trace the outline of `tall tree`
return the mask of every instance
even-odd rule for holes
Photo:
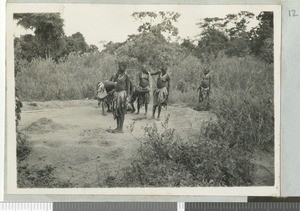
[[[196,54],[196,45],[188,38],[184,39],[183,38],[183,43],[182,41],[181,46],[185,47],[187,51],[191,52],[192,54]]]
[[[37,40],[40,45],[39,47],[43,53],[41,56],[47,58],[53,57],[59,49],[61,45],[61,40],[64,36],[64,29],[63,31],[64,22],[59,13],[14,13],[13,18],[17,20],[17,24],[20,25],[26,29],[30,29],[33,30]]]
[[[230,14],[225,16],[224,20],[227,27],[226,26],[226,31],[230,39],[237,38],[241,38],[248,39],[249,33],[248,29],[247,29],[250,22],[253,19],[254,15],[253,13],[246,11],[242,11],[237,14]]]
[[[67,42],[67,48],[69,52],[83,52],[81,53],[87,52],[87,51],[89,47],[85,40],[84,36],[79,32],[78,32],[74,34],[73,34],[69,37],[66,38]]]
[[[213,54],[215,57],[220,51],[224,51],[227,55],[232,56],[243,56],[249,52],[249,47],[250,33],[248,29],[248,26],[251,20],[254,16],[254,14],[246,11],[242,11],[236,14],[229,14],[222,18],[218,17],[210,18],[206,18],[196,24],[202,29],[202,31],[198,45],[198,50],[199,54],[206,53]]]
[[[257,20],[259,20],[259,25],[251,30],[251,50],[255,55],[259,56],[264,60],[270,63],[274,62],[273,61],[273,29],[274,31],[273,22],[273,12],[262,12],[257,16]]]
[[[35,36],[30,34],[25,34],[27,35],[22,35],[19,39],[17,36],[14,40],[14,50],[15,56],[17,59],[21,59],[26,60],[29,62],[33,59],[38,57],[40,53],[39,44]]]
[[[156,36],[161,36],[162,34],[166,34],[166,35],[169,40],[173,36],[177,36],[178,34],[178,28],[174,25],[178,20],[181,14],[177,12],[167,12],[161,11],[157,13],[155,12],[134,12],[132,15],[133,18],[142,22],[142,24],[138,29],[139,32],[151,32]]]
[[[91,53],[95,52],[99,52],[99,50],[97,46],[92,44],[93,45],[89,45],[88,50],[88,52],[92,52]]]
[[[201,37],[199,41],[198,40],[197,50],[198,56],[209,54],[212,55],[216,57],[218,54],[220,52],[225,50],[228,42],[228,38],[225,34],[225,33],[213,27],[205,29],[201,34]]]
[[[103,51],[116,55],[117,59],[126,60],[127,63],[132,64],[131,67],[136,68],[138,65],[143,63],[147,64],[153,68],[157,68],[168,65],[172,59],[170,59],[174,56],[170,53],[175,45],[170,43],[171,39],[178,35],[178,29],[175,24],[180,16],[180,14],[176,12],[136,12],[131,15],[134,19],[141,22],[141,24],[138,28],[139,33],[137,34],[129,35],[127,40],[122,43],[113,43],[111,42],[105,45],[105,50]]]

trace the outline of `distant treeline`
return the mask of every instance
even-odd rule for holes
[[[107,42],[103,51],[125,59],[130,63],[135,60],[139,63],[147,63],[150,67],[155,68],[162,65],[170,65],[172,55],[168,54],[173,50],[174,46],[180,48],[179,52],[187,51],[204,62],[209,62],[206,58],[215,58],[220,52],[230,56],[242,57],[248,55],[253,55],[269,63],[273,62],[273,12],[262,12],[256,17],[250,12],[243,11],[236,14],[229,14],[222,18],[219,17],[202,19],[197,25],[199,26],[199,36],[193,40],[189,39],[184,39],[180,45],[185,48],[178,47],[178,43],[170,41],[178,39],[178,28],[174,26],[180,17],[180,14],[176,12],[137,12],[132,14],[133,18],[141,21],[141,25],[138,29],[139,33],[137,34],[128,35],[128,39],[122,43]],[[15,57],[15,71],[19,72],[23,62],[30,62],[34,59],[41,58],[47,59],[50,58],[57,62],[65,61],[65,59],[71,52],[75,53],[98,52],[97,46],[87,44],[82,34],[78,32],[70,36],[66,36],[64,30],[64,22],[59,13],[15,13],[13,17],[17,20],[17,24],[27,29],[33,30],[34,34],[27,34],[16,37],[14,41]],[[251,22],[255,17],[259,23],[255,26],[250,26]],[[155,23],[150,21],[154,19],[158,20]]]
[[[225,18],[205,18],[198,24],[201,29],[198,40],[187,39],[180,43],[171,41],[178,36],[178,29],[173,25],[181,15],[174,12],[141,12],[131,15],[142,22],[137,34],[129,35],[127,40],[122,43],[109,42],[101,52],[85,43],[83,36],[78,32],[76,36],[66,37],[63,31],[63,21],[58,14],[15,14],[14,17],[20,25],[34,30],[34,35],[25,35],[15,39],[15,57],[16,85],[19,89],[21,99],[25,101],[42,101],[92,98],[95,94],[96,83],[110,78],[117,70],[117,59],[127,62],[127,72],[134,83],[138,82],[136,78],[142,64],[146,64],[150,71],[159,69],[163,66],[167,66],[171,75],[170,101],[172,105],[179,104],[191,107],[197,103],[197,90],[203,73],[202,68],[209,67],[212,80],[212,85],[210,98],[211,110],[217,117],[216,121],[208,121],[201,130],[199,138],[187,143],[174,144],[172,136],[164,136],[155,142],[147,141],[142,151],[138,153],[142,159],[135,160],[135,164],[147,169],[146,174],[141,173],[138,168],[129,169],[123,183],[116,185],[147,186],[159,186],[169,184],[173,185],[173,181],[180,181],[174,185],[195,186],[199,185],[212,186],[221,186],[252,185],[254,181],[252,177],[253,167],[252,163],[254,151],[263,149],[268,153],[272,153],[274,146],[274,92],[273,41],[273,12],[263,12],[257,16],[258,25],[248,30],[250,24],[249,20],[255,18],[253,14],[246,12],[226,16]],[[164,152],[170,152],[176,156],[161,159],[158,152],[152,143],[160,143]],[[161,20],[152,23],[148,18]],[[154,133],[148,133],[153,137],[161,137]],[[69,45],[59,44],[71,40]]]

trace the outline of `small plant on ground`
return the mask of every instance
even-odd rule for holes
[[[136,154],[130,167],[125,168],[121,177],[115,184],[116,186],[133,187],[168,187],[191,186],[247,186],[251,185],[251,172],[253,167],[250,161],[251,155],[242,148],[235,147],[233,148],[230,147],[230,142],[223,140],[220,134],[221,130],[216,123],[208,122],[202,131],[201,136],[193,140],[184,141],[175,135],[175,129],[169,128],[168,123],[170,116],[167,116],[166,120],[162,123],[162,131],[155,122],[144,128],[146,139],[142,140]]]

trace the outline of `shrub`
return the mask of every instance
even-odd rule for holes
[[[18,180],[17,182],[18,188],[66,188],[74,186],[70,181],[58,181],[58,179],[52,175],[55,169],[55,167],[48,165],[44,167],[39,169],[31,167],[30,169],[27,165],[19,165],[18,168]]]
[[[252,160],[255,150],[262,149],[271,152],[274,148],[274,118],[273,67],[251,57],[239,58],[228,58],[222,55],[211,64],[212,85],[211,100],[211,110],[217,117],[217,121],[209,121],[202,127],[198,139],[192,140],[182,140],[174,136],[174,130],[165,127],[163,132],[159,133],[156,124],[145,128],[147,139],[143,141],[135,159],[130,168],[126,169],[122,182],[115,184],[131,186],[247,186],[254,183],[252,176],[253,168]],[[180,93],[181,90],[172,90],[170,101],[174,103],[183,102],[194,103],[195,99],[191,93]]]
[[[217,123],[222,129],[221,133],[223,138],[229,141],[231,145],[239,145],[245,149],[252,152],[259,147],[260,148],[271,150],[274,148],[274,95],[273,91],[274,87],[273,76],[273,67],[262,62],[258,61],[254,61],[252,57],[245,57],[247,58],[236,60],[222,58],[219,62],[214,64],[212,98],[211,100],[212,112],[216,114],[217,118]],[[218,66],[224,62],[223,69]],[[231,60],[230,64],[225,63]]]
[[[258,148],[270,150],[274,149],[274,112],[273,102],[269,97],[265,97],[266,93],[259,96],[244,95],[243,98],[241,93],[230,93],[225,96],[221,96],[215,100],[213,111],[217,117],[217,123],[221,129],[217,135],[219,135],[230,143],[231,146],[237,145],[247,151],[254,152]],[[206,129],[210,131],[210,128]]]
[[[138,187],[163,187],[196,186],[247,186],[252,184],[251,178],[251,174],[253,166],[250,161],[251,156],[241,148],[235,147],[231,149],[230,143],[218,135],[221,130],[217,124],[208,122],[202,131],[202,135],[198,139],[192,140],[183,140],[176,136],[173,129],[168,127],[168,117],[163,124],[163,131],[159,132],[156,123],[144,128],[147,139],[142,140],[136,156],[130,167],[123,169],[123,175],[119,180],[114,182],[113,186]]]
[[[32,148],[31,144],[28,141],[26,136],[22,133],[21,133],[17,130],[16,134],[17,136],[17,158],[18,162],[21,161],[25,160],[30,153]]]
[[[100,81],[109,79],[111,75],[116,72],[116,65],[114,57],[108,54],[102,54],[95,52],[97,53],[74,54],[76,53],[71,54],[63,61],[57,63],[49,59],[38,59],[34,60],[26,66],[22,68],[22,71],[16,81],[18,87],[23,100],[26,101],[38,101],[61,100],[83,99],[88,98],[93,98],[95,94],[95,90],[96,84]]]

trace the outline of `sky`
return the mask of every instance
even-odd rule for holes
[[[64,26],[65,34],[69,36],[77,32],[82,33],[87,43],[96,45],[101,49],[103,45],[101,41],[108,42],[124,42],[128,37],[128,35],[138,33],[137,28],[141,25],[141,21],[137,21],[130,15],[134,12],[143,11],[175,11],[180,13],[181,15],[175,26],[180,30],[178,35],[181,39],[188,38],[194,38],[201,33],[201,29],[195,24],[202,19],[208,17],[224,17],[228,14],[235,14],[241,11],[248,11],[258,15],[262,10],[261,6],[238,6],[234,5],[224,6],[215,5],[211,6],[189,5],[155,5],[106,5],[74,4],[70,4],[68,5],[63,5],[47,7],[39,7],[39,9],[34,9],[30,8],[25,12],[60,12],[61,16],[64,20]],[[21,26],[17,26],[14,20],[15,27],[14,30],[14,35],[18,37],[23,34],[32,33],[30,30],[24,30]],[[258,25],[255,17],[251,25],[252,26]],[[24,12],[24,7],[23,10],[19,12]]]

